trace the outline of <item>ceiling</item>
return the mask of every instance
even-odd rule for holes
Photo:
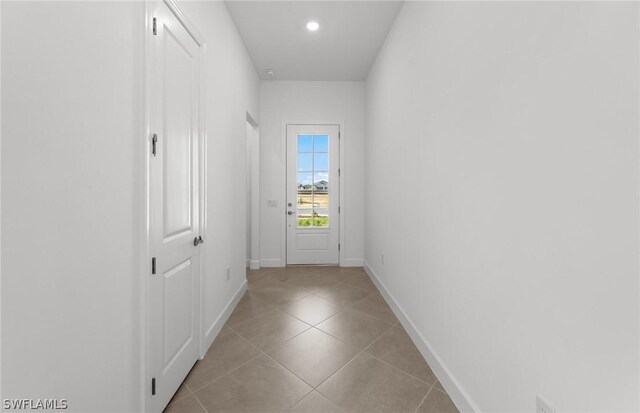
[[[261,78],[271,80],[330,80],[335,81],[364,80],[402,5],[402,1],[299,1],[227,1],[226,4]],[[320,29],[313,33],[306,29],[306,23],[312,20],[320,24]],[[264,72],[269,68],[276,73],[271,77]]]

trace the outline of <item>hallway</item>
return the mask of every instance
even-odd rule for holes
[[[458,412],[446,392],[368,276],[361,268],[315,267],[288,267],[248,271],[248,289],[204,358],[195,365],[165,411],[169,413],[192,412],[280,412]]]
[[[251,412],[625,413],[640,409],[640,1],[219,0],[26,1],[0,0],[0,124],[0,397],[4,410],[63,410],[76,413]]]

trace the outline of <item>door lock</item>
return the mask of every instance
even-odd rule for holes
[[[195,237],[193,242],[194,246],[198,246],[200,244],[204,242],[201,236],[196,236],[198,237]]]

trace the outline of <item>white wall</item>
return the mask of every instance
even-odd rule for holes
[[[140,339],[145,328],[140,324],[141,246],[144,192],[141,165],[144,139],[142,101],[144,41],[144,2],[2,2],[2,252],[2,398],[68,398],[71,411],[141,411],[143,366]],[[246,112],[257,118],[259,83],[254,69],[223,2],[183,2],[183,6],[207,40],[206,77],[208,197],[204,291],[206,304],[204,322],[208,343],[213,339],[222,313],[245,280],[245,226]],[[231,279],[226,282],[225,267],[231,266]]]
[[[143,65],[143,3],[111,2],[3,2],[2,19],[2,269],[2,398],[68,398],[71,411],[133,411],[139,409],[141,369],[138,308],[140,297],[139,251],[141,178],[140,173],[141,133],[140,81]]]
[[[262,266],[286,266],[286,220],[285,216],[286,196],[286,139],[283,124],[287,122],[310,123],[327,123],[344,122],[342,137],[344,141],[344,167],[342,171],[344,190],[343,207],[341,211],[341,219],[345,219],[344,264],[348,266],[358,266],[362,264],[364,223],[362,214],[364,193],[364,82],[309,82],[287,81],[261,81],[260,92],[260,249]],[[267,206],[268,200],[278,200],[278,208]]]
[[[638,188],[638,131],[639,57],[637,3],[406,2],[367,79],[366,203],[366,261],[451,375],[481,411],[534,412],[536,393],[544,396],[560,411],[637,411],[639,407]],[[466,404],[449,385],[461,407]]]

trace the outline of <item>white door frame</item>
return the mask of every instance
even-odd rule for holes
[[[260,269],[260,227],[259,223],[260,217],[260,181],[259,177],[260,157],[260,136],[258,124],[248,111],[246,114],[246,121],[252,126],[255,131],[257,141],[251,153],[251,177],[249,177],[251,181],[251,224],[250,235],[251,255],[249,265],[250,270]]]
[[[288,163],[287,150],[287,125],[299,125],[303,126],[312,125],[327,125],[338,126],[339,130],[339,166],[340,172],[339,177],[339,194],[338,205],[340,209],[339,222],[339,240],[341,247],[338,252],[339,254],[339,264],[341,267],[345,266],[344,259],[344,253],[346,247],[344,237],[345,220],[342,218],[345,216],[344,187],[345,166],[344,161],[345,157],[344,148],[344,142],[346,134],[343,121],[327,120],[311,120],[302,121],[288,120],[283,121],[281,125],[282,147],[282,152],[285,165],[283,173],[284,179],[284,193],[281,204],[281,223],[280,227],[282,232],[281,239],[281,266],[286,268],[287,262],[287,175]]]
[[[148,357],[149,329],[149,299],[151,267],[150,234],[151,210],[150,191],[151,136],[150,89],[151,65],[150,53],[153,49],[153,4],[162,1],[171,11],[201,49],[200,71],[199,110],[198,119],[200,127],[198,140],[200,149],[199,169],[199,212],[200,232],[205,241],[208,239],[206,214],[207,202],[207,160],[206,103],[206,78],[205,74],[206,40],[176,0],[146,0],[144,6],[145,22],[141,25],[144,31],[143,76],[143,87],[141,91],[144,121],[141,133],[143,141],[141,172],[143,186],[141,207],[140,268],[141,276],[139,309],[140,313],[140,326],[139,330],[141,363],[140,382],[140,399],[141,411],[149,411],[151,404],[151,375]],[[201,360],[205,355],[203,315],[204,308],[203,277],[205,271],[207,242],[200,245],[200,269],[199,328],[200,332],[199,353]]]

